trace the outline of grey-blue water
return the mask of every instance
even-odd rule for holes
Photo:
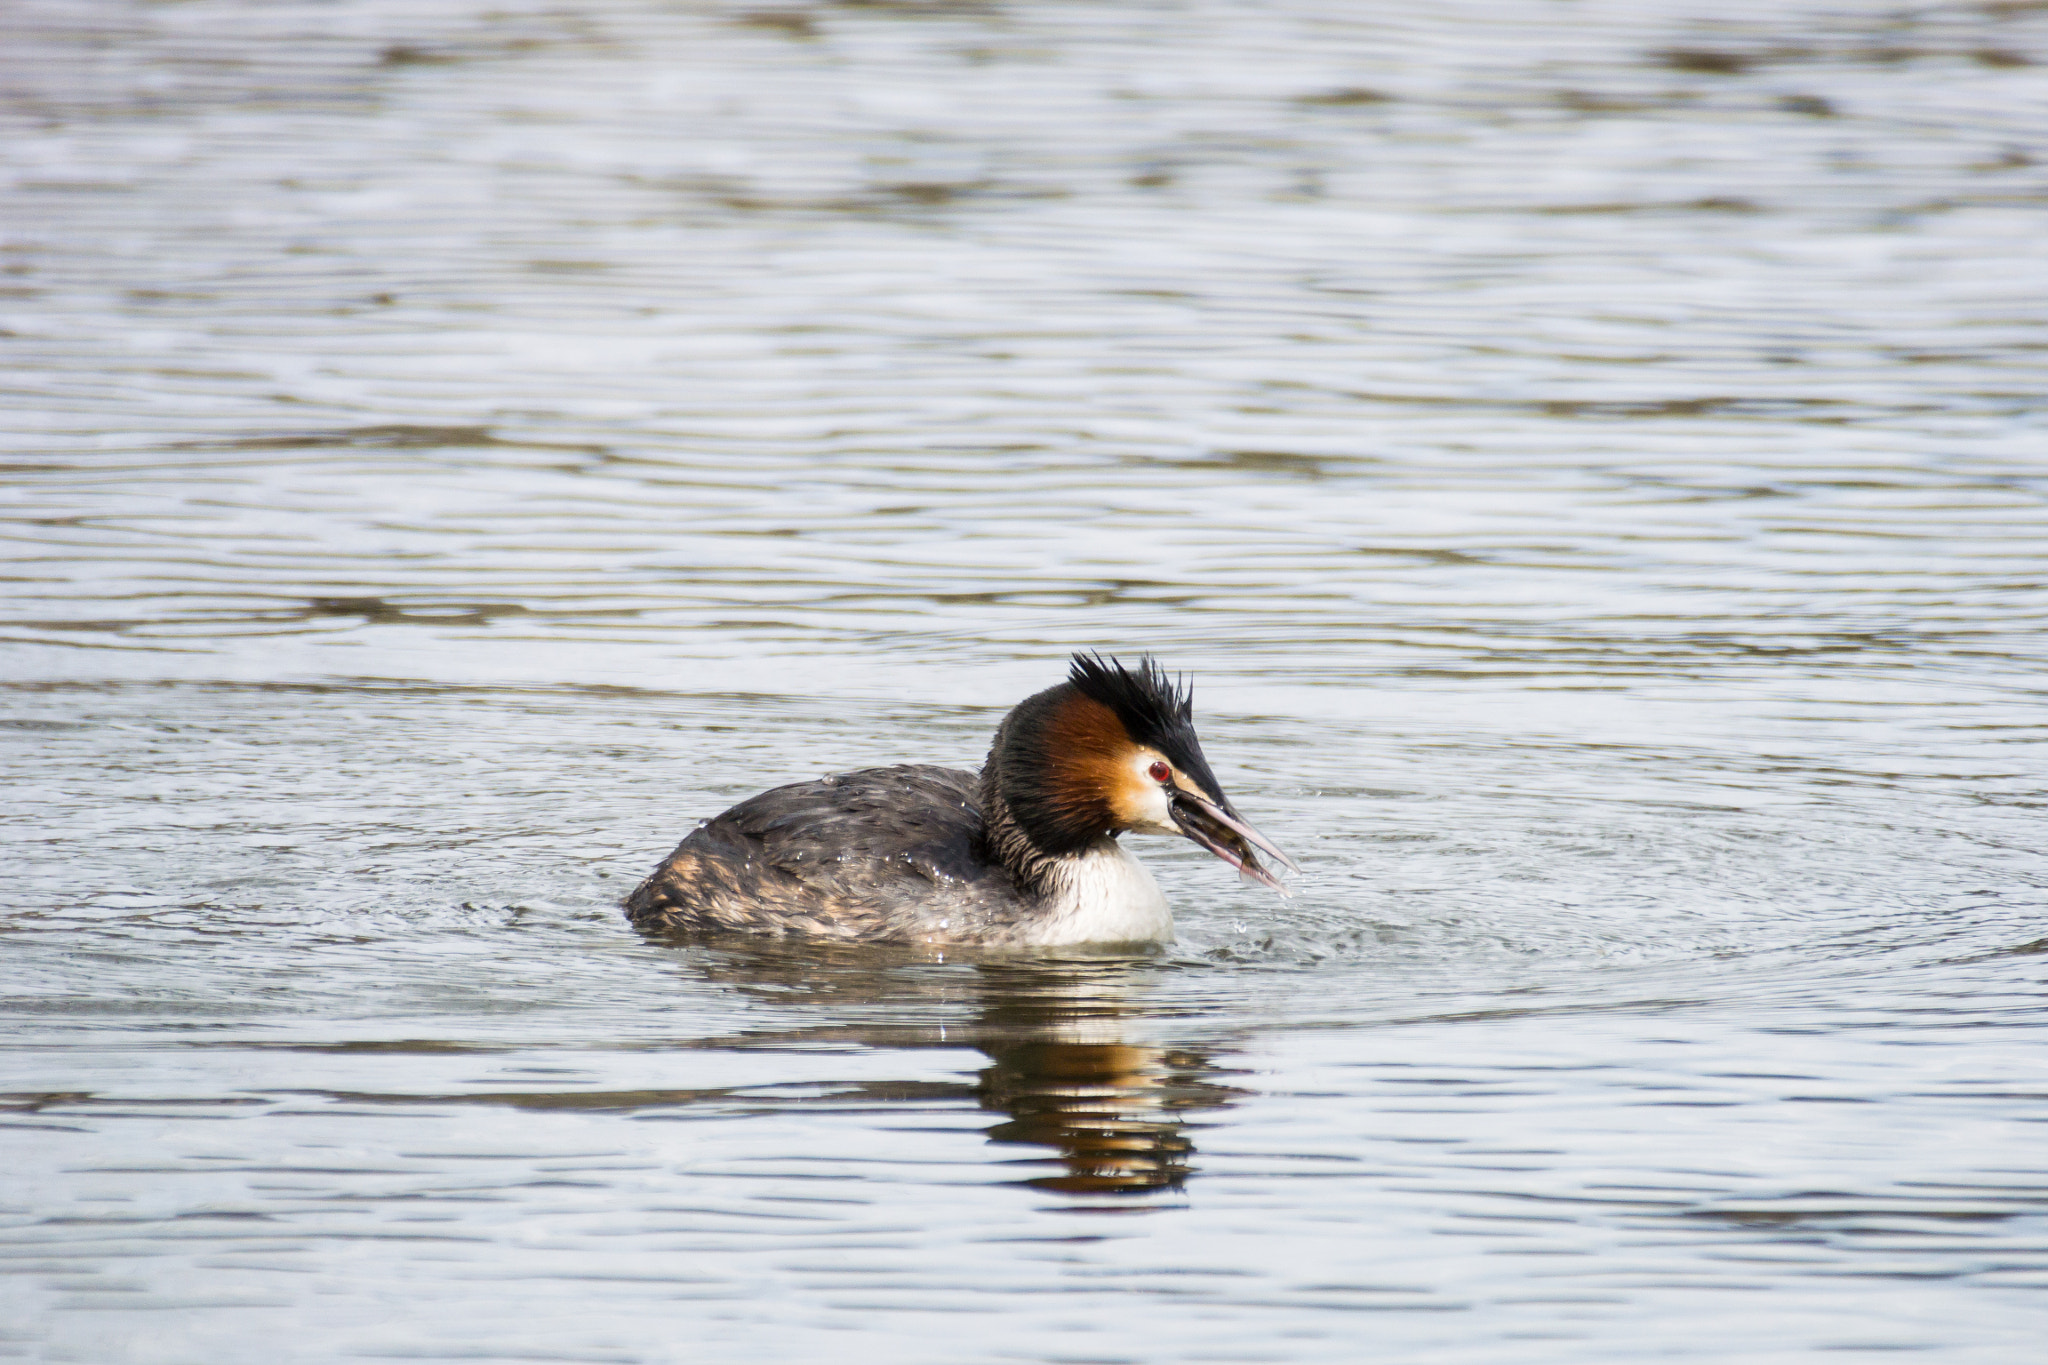
[[[1434,1362],[2037,1361],[2048,1316],[2048,11],[2035,4],[1572,3],[777,3],[20,0],[0,15],[0,817],[0,1357],[116,1365],[295,1361]],[[616,903],[697,819],[768,785],[868,763],[978,761],[995,720],[1081,648],[1152,654],[1193,676],[1204,747],[1238,805],[1307,867],[1285,902],[1179,841],[1136,840],[1176,905],[1181,941],[1157,955],[992,955],[643,941]]]

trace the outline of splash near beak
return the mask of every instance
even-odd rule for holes
[[[1297,864],[1263,835],[1237,817],[1233,811],[1184,790],[1177,788],[1168,790],[1169,812],[1181,834],[1237,869],[1243,877],[1267,886],[1285,897],[1293,892],[1260,863],[1255,850],[1264,852],[1289,871],[1300,872]]]

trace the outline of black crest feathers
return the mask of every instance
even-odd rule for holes
[[[1192,692],[1184,679],[1172,679],[1148,656],[1141,658],[1136,669],[1128,668],[1117,659],[1076,653],[1072,656],[1069,682],[1084,695],[1111,708],[1135,740],[1160,746],[1182,735],[1192,737]]]

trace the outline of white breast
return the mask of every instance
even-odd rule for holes
[[[1089,943],[1166,942],[1175,938],[1174,924],[1164,896],[1149,870],[1114,839],[1105,839],[1080,857],[1064,860],[1059,872],[1060,887],[1040,928],[1026,941],[1039,946]]]

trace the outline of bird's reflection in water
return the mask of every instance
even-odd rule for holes
[[[1179,1187],[1190,1171],[1191,1144],[1177,1115],[1191,1104],[1174,1102],[1164,1093],[1175,1079],[1167,1072],[1173,1060],[1200,1064],[1186,1053],[1172,1059],[1162,1049],[1108,1044],[1045,1042],[988,1048],[996,1064],[982,1071],[981,1102],[1012,1117],[988,1130],[990,1142],[1037,1145],[1055,1150],[1064,1171],[1031,1178],[1026,1183],[1070,1193],[1127,1193]]]
[[[1017,1164],[1045,1171],[1020,1177],[1021,1183],[1069,1194],[1114,1195],[1178,1189],[1194,1170],[1188,1114],[1227,1107],[1243,1092],[1221,1082],[1216,1047],[1174,1047],[1130,1041],[1131,1034],[1149,1032],[1142,999],[1160,967],[1150,958],[1069,953],[1056,958],[958,954],[869,946],[752,944],[736,947],[729,942],[692,944],[684,960],[692,973],[787,1006],[795,999],[834,1010],[836,1022],[787,1031],[789,1042],[854,1041],[879,1049],[975,1045],[991,1059],[970,1091],[983,1107],[1008,1116],[986,1131],[990,1143],[1046,1149],[1050,1155],[1017,1155]]]

